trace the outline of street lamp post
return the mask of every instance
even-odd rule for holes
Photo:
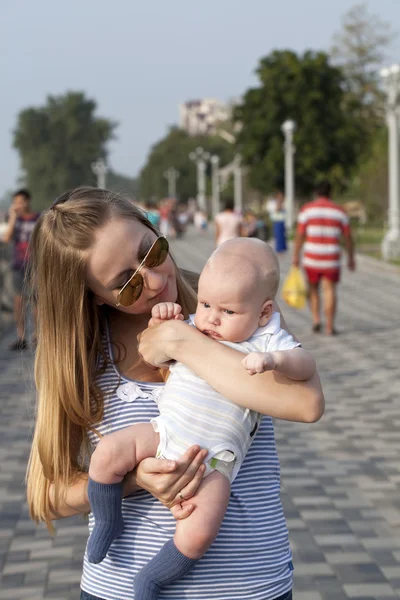
[[[171,198],[176,198],[176,181],[179,177],[179,171],[178,171],[173,167],[171,167],[166,170],[163,175],[168,181],[168,196]]]
[[[233,164],[234,172],[234,203],[235,209],[238,213],[242,213],[243,207],[242,181],[241,156],[238,154],[236,154],[234,158]]]
[[[293,143],[293,136],[296,125],[293,120],[286,120],[281,127],[285,137],[284,148],[285,158],[284,181],[284,190],[286,210],[286,224],[289,231],[290,231],[293,225],[294,209],[294,159],[295,147]]]
[[[211,155],[212,173],[212,218],[215,219],[215,216],[219,213],[220,209],[220,195],[219,172],[219,166],[220,158],[216,155]]]
[[[105,162],[101,157],[91,164],[92,171],[96,175],[97,179],[97,187],[104,189],[106,188],[106,179],[107,167]]]
[[[206,163],[210,158],[210,154],[200,147],[197,147],[195,151],[189,154],[189,158],[196,164],[197,170],[197,200],[198,208],[203,211],[206,211],[206,180],[205,175],[206,167]]]
[[[389,191],[388,214],[388,230],[382,242],[382,255],[385,260],[400,257],[400,210],[399,205],[400,201],[399,158],[399,139],[398,134],[400,110],[400,65],[396,64],[388,68],[384,68],[381,72],[382,77],[387,100],[386,105],[386,114],[388,130],[389,144]]]

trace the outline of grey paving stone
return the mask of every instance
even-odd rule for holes
[[[303,344],[316,356],[326,398],[326,413],[319,423],[310,425],[275,421],[276,436],[282,471],[282,498],[289,525],[295,564],[295,600],[380,600],[400,598],[400,501],[400,389],[398,359],[400,348],[400,324],[398,305],[400,294],[400,275],[374,266],[373,262],[363,261],[354,274],[344,272],[339,291],[339,313],[337,326],[341,333],[337,338],[311,334],[308,310],[295,311],[280,303],[288,324]],[[28,352],[17,359],[7,349],[10,337],[4,336],[0,343],[0,600],[78,600],[82,558],[87,534],[87,522],[78,518],[57,522],[58,535],[52,539],[43,525],[38,528],[29,519],[25,496],[24,479],[34,413],[32,355]],[[180,256],[182,267],[199,271],[213,247],[212,235],[188,237],[171,243]],[[380,306],[381,320],[371,319],[371,306]],[[290,259],[289,255],[281,260],[282,276],[286,273]]]

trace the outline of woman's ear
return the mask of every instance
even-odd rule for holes
[[[270,319],[272,315],[273,311],[273,302],[272,300],[268,300],[262,305],[260,318],[259,319],[259,326],[261,327],[266,325]]]
[[[95,301],[98,306],[104,305],[105,304],[105,300],[102,298],[96,295],[95,296]]]

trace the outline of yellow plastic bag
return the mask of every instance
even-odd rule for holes
[[[307,297],[307,287],[302,273],[298,267],[292,265],[284,282],[282,290],[282,298],[288,305],[296,309],[302,309],[306,305]]]

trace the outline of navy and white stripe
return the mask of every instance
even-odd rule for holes
[[[280,471],[275,442],[272,419],[264,417],[256,437],[232,486],[230,503],[218,537],[206,554],[186,577],[161,591],[159,600],[273,600],[291,589],[292,585],[291,553],[288,540],[288,534],[280,499]],[[174,534],[175,522],[169,510],[145,491],[141,491],[123,500],[124,533],[113,543],[105,559],[98,565],[90,564],[85,556],[81,588],[90,594],[109,600],[130,600],[134,599],[133,580],[136,572],[146,564]],[[104,434],[141,422],[147,422],[158,415],[157,405],[151,397],[152,390],[163,385],[137,382],[146,394],[130,402],[117,395],[116,388],[130,380],[122,377],[113,365],[109,364],[106,372],[101,375],[98,382],[106,396],[104,418],[97,430]],[[95,445],[98,441],[95,435],[91,433],[91,441]],[[89,531],[93,526],[93,516],[89,516]],[[109,342],[107,351],[111,353]]]

